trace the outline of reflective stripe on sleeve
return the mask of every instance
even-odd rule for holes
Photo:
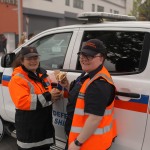
[[[34,86],[25,78],[23,74],[18,73],[14,76],[19,76],[20,77],[26,81],[30,89],[31,99],[30,111],[31,110],[36,110],[37,102],[37,96],[34,91]]]
[[[85,109],[75,108],[75,110],[74,114],[81,115],[81,116],[88,115],[89,115],[89,113],[85,113],[84,110]],[[111,115],[113,111],[113,109],[112,109],[107,110],[106,108],[104,115],[105,116]]]
[[[31,94],[31,101],[30,110],[36,110],[37,104],[37,95],[35,94]]]
[[[110,125],[106,126],[103,128],[97,128],[93,134],[95,135],[104,134],[105,134],[105,133],[110,131],[112,127],[112,122]],[[82,127],[76,127],[72,126],[71,128],[71,132],[77,133],[81,133]]]
[[[31,148],[40,146],[44,145],[49,144],[55,143],[54,142],[53,138],[48,138],[50,139],[46,139],[44,140],[39,142],[29,143],[25,143],[17,140],[17,145],[22,148]]]
[[[79,91],[78,98],[83,99],[84,99],[85,94],[84,94],[80,92]]]
[[[52,104],[52,102],[51,101],[47,102],[45,98],[42,94],[38,94],[38,98],[43,107],[46,107]]]

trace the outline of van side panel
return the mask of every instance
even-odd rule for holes
[[[142,150],[148,150],[150,147],[150,110],[149,108],[148,120],[146,129],[145,133],[145,137]]]
[[[2,79],[4,68],[0,67],[0,107],[1,105],[0,110],[0,117],[4,118],[3,119],[7,118],[4,105],[4,99],[2,89]],[[0,59],[0,61],[1,61],[1,60]]]

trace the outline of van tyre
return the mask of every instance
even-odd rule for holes
[[[2,118],[0,116],[0,142],[2,140],[4,133],[4,124]]]

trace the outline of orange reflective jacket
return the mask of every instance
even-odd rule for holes
[[[45,89],[40,82],[36,82],[28,77],[28,73],[24,71],[21,67],[16,67],[18,68],[15,68],[14,72],[13,72],[11,81],[9,83],[9,89],[11,97],[15,105],[16,109],[25,110],[36,110],[37,102],[38,100],[41,104],[43,108],[44,107],[51,105],[53,103],[50,101],[46,101],[45,96],[44,98],[43,93],[48,92],[51,90],[50,81],[48,78],[44,78],[44,82],[48,85],[47,87],[49,88]],[[41,75],[42,74],[38,75],[41,76]]]
[[[116,128],[116,123],[114,117],[113,119],[114,111],[114,102],[112,102],[112,104],[107,107],[106,108],[104,115],[93,135],[88,138],[83,144],[80,149],[81,150],[104,150],[108,149],[111,145],[113,138],[117,135]],[[101,77],[103,78],[109,83],[113,85],[113,82],[109,73],[104,66],[101,71],[99,71],[90,81],[90,78],[86,79],[81,88],[78,96],[74,113],[74,115],[71,130],[69,137],[69,144],[75,140],[77,138],[81,131],[89,115],[85,113],[84,112],[84,98],[87,87],[95,80]]]

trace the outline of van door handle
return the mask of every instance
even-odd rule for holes
[[[117,91],[116,94],[116,95],[121,96],[135,98],[140,98],[140,94],[135,93],[131,93],[121,92]]]

